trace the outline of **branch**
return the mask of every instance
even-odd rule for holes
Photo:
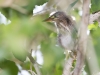
[[[15,4],[11,4],[9,7],[20,12],[20,13],[27,14],[28,11],[25,9]]]
[[[100,11],[98,12],[97,12],[93,14],[90,15],[90,18],[89,23],[91,24],[100,17]]]
[[[34,67],[37,73],[37,75],[41,75],[40,69],[39,69],[38,65],[34,59],[31,55],[32,54],[28,53],[28,57],[30,60],[30,61]]]
[[[73,60],[74,59],[70,57],[69,59],[65,61],[65,63],[63,73],[62,75],[70,75],[70,71],[72,67]]]
[[[89,8],[90,0],[83,0],[83,11],[82,20],[79,32],[79,38],[77,52],[77,58],[76,65],[74,70],[73,75],[80,75],[82,70],[82,68],[84,64],[84,60],[86,48],[87,42],[87,27],[89,23]]]
[[[91,40],[93,40],[91,36],[89,36],[88,39],[88,45],[86,55],[86,59],[89,67],[90,73],[92,75],[98,75],[100,74],[96,74],[98,73],[100,69],[99,68],[98,60],[96,54],[93,44],[93,41]],[[93,65],[94,64],[96,65]]]

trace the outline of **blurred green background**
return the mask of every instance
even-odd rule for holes
[[[30,69],[31,62],[27,59],[27,51],[30,52],[31,50],[35,51],[39,50],[37,48],[40,44],[40,51],[42,54],[42,58],[43,62],[40,66],[41,71],[42,75],[62,75],[63,67],[65,59],[64,50],[61,48],[57,46],[55,46],[57,42],[56,39],[56,32],[53,31],[57,31],[52,23],[47,23],[43,22],[44,19],[48,17],[49,14],[38,15],[33,17],[33,10],[36,4],[37,5],[41,5],[49,1],[47,0],[0,0],[0,11],[4,16],[12,22],[8,25],[1,24],[0,27],[0,75],[18,75],[18,71],[20,74],[22,69],[23,70],[25,70],[29,72],[30,74],[25,74],[27,75],[31,75]],[[100,32],[99,23],[94,23],[88,28],[90,28],[93,42],[93,46],[94,46],[97,58],[100,67]],[[90,13],[94,13],[100,10],[100,0],[91,0],[91,6]],[[71,13],[71,15],[75,16],[77,23],[81,22],[80,21],[81,16],[79,14],[80,10],[77,8],[75,8]],[[89,67],[86,67],[86,71],[88,74],[88,75],[90,74],[88,68]],[[35,56],[34,55],[34,59],[40,59]],[[19,69],[18,64],[21,68],[21,70]],[[33,71],[35,71],[34,67],[33,66]]]

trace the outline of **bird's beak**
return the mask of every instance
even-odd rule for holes
[[[45,18],[44,22],[50,22],[54,20],[50,17],[46,19]]]

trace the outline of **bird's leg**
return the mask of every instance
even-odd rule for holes
[[[76,59],[76,55],[77,55],[76,51],[65,50],[66,59],[68,59],[70,57],[74,59],[75,61]]]
[[[66,55],[66,59],[68,59],[69,58],[69,54],[68,50],[65,50],[64,53]]]
[[[73,71],[71,69],[75,68],[74,67],[73,65],[75,58],[72,51],[68,50],[65,50],[64,54],[66,54],[66,59],[67,63],[66,61],[67,66],[67,70]],[[70,59],[74,61],[69,62]],[[68,66],[69,64],[70,68]],[[65,65],[65,67],[66,67],[66,66]]]
[[[69,53],[70,57],[72,57],[75,61],[76,59],[76,55],[78,54],[74,51],[72,51]]]

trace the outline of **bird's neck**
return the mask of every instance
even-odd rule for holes
[[[57,34],[68,35],[70,33],[69,29],[62,24],[59,24],[55,23],[55,26],[57,30]]]

